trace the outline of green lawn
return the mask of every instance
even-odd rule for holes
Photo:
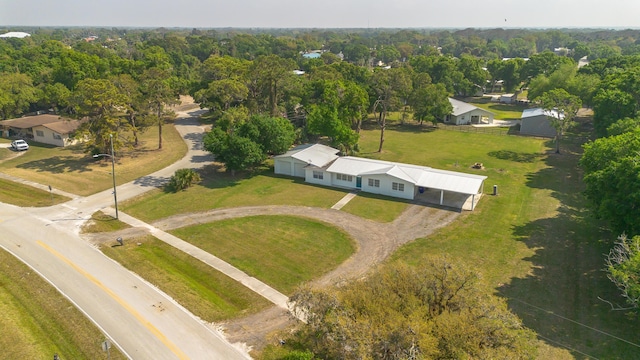
[[[356,215],[368,219],[374,220],[380,222],[390,222],[395,219],[409,206],[410,202],[406,200],[372,194],[359,192],[357,196],[355,197],[340,210],[342,211]]]
[[[100,248],[105,254],[158,287],[194,314],[206,321],[211,322],[247,315],[260,311],[271,304],[261,296],[202,262],[179,250],[151,236],[129,239],[123,246],[112,247],[104,245]]]
[[[597,297],[623,303],[603,271],[603,254],[607,252],[615,235],[603,231],[602,224],[592,218],[581,194],[583,187],[577,163],[580,155],[579,144],[563,144],[564,152],[559,155],[553,154],[553,145],[542,140],[510,136],[495,136],[439,130],[433,132],[389,131],[383,154],[369,153],[372,157],[416,163],[447,169],[488,175],[487,187],[498,184],[499,196],[484,196],[474,212],[466,212],[454,223],[426,239],[419,239],[401,248],[392,260],[411,262],[419,254],[446,254],[478,267],[486,281],[507,299],[513,311],[523,319],[526,325],[536,331],[545,343],[541,348],[541,358],[571,358],[566,349],[575,349],[572,355],[582,359],[587,354],[596,358],[617,359],[635,359],[640,353],[640,347],[615,339],[616,336],[636,343],[640,325],[635,317],[621,311],[614,311]],[[365,132],[362,142],[364,151],[377,147],[377,132]],[[485,171],[472,171],[468,166],[475,161],[485,163]],[[590,328],[602,331],[613,336],[604,335]]]
[[[476,106],[492,112],[495,114],[495,119],[500,120],[520,120],[523,110],[529,108],[526,106],[514,104],[505,104],[496,102],[492,102],[487,98],[473,98],[471,99],[467,99],[468,102]]]
[[[355,245],[346,234],[331,226],[308,219],[288,216],[255,216],[220,221],[173,230],[171,233],[218,257],[286,294],[290,294],[300,285],[332,270],[348,258],[355,250]]]
[[[151,221],[177,214],[204,211],[217,208],[264,205],[296,205],[329,208],[342,198],[348,192],[344,190],[315,186],[305,183],[303,179],[297,178],[274,176],[272,168],[267,168],[254,175],[238,174],[234,177],[227,173],[221,172],[210,166],[202,175],[203,179],[202,183],[177,193],[154,190],[122,204],[122,209],[129,214],[147,221]]]
[[[23,207],[43,207],[61,203],[70,200],[69,198],[36,188],[29,186],[2,179],[0,179],[0,202],[11,204]]]
[[[63,148],[31,142],[30,147],[22,156],[0,162],[0,171],[12,175],[54,187],[75,194],[86,196],[108,188],[112,186],[111,162],[107,160],[96,160],[84,152],[80,145]],[[163,150],[157,150],[157,128],[151,128],[141,135],[141,145],[136,151],[123,152],[122,156],[118,156],[116,166],[116,179],[120,185],[163,168],[183,157],[186,152],[186,145],[178,133],[172,125],[166,125],[163,129]]]
[[[107,355],[99,346],[105,339],[104,335],[77,309],[36,273],[5,251],[0,249],[0,315],[0,339],[1,359],[51,359],[56,352],[63,359],[106,359]],[[126,359],[123,355],[113,346],[111,352],[111,359]]]

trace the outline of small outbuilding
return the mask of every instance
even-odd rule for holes
[[[502,94],[500,97],[500,103],[509,104],[513,104],[517,102],[517,95],[512,93],[508,93],[510,94]]]
[[[72,135],[79,128],[83,121],[64,118],[57,115],[47,114],[38,115],[0,121],[0,135],[9,138],[15,138],[30,139],[37,142],[63,147],[74,144],[77,142]]]
[[[556,136],[556,129],[551,124],[549,117],[561,118],[557,111],[547,111],[541,108],[533,108],[524,110],[521,116],[520,134],[525,135],[544,137],[548,137],[551,138]]]
[[[492,124],[495,116],[492,112],[486,110],[462,101],[451,98],[448,99],[453,108],[452,113],[446,116],[443,123],[457,125],[480,124]]]

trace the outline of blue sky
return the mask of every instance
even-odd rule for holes
[[[579,27],[640,28],[640,1],[636,0],[517,0],[484,1],[474,0],[324,0],[318,1],[296,0],[137,0],[0,0],[0,26],[81,26],[214,28],[218,27],[289,28],[294,27],[317,28],[364,28],[368,27],[421,28],[447,27],[456,28],[477,27],[490,28],[503,27],[508,28],[527,27],[550,28]]]

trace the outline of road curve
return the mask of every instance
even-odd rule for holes
[[[25,209],[0,202],[0,246],[28,265],[54,286],[91,319],[124,354],[133,359],[246,359],[251,358],[245,350],[226,341],[221,333],[194,316],[152,285],[105,256],[77,235],[80,226],[96,210],[112,205],[113,194],[109,190],[87,197],[79,197],[66,203],[48,208]],[[177,168],[204,166],[211,158],[199,146],[203,131],[196,119],[177,119],[179,130],[190,148],[187,155],[176,163],[155,173],[118,187],[118,200],[138,195],[154,188],[160,182],[166,181]]]

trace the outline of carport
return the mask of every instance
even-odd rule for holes
[[[425,171],[416,183],[416,193],[414,199],[419,202],[423,202],[465,210],[473,210],[480,199],[483,191],[485,176],[434,169],[429,169],[429,171]]]

